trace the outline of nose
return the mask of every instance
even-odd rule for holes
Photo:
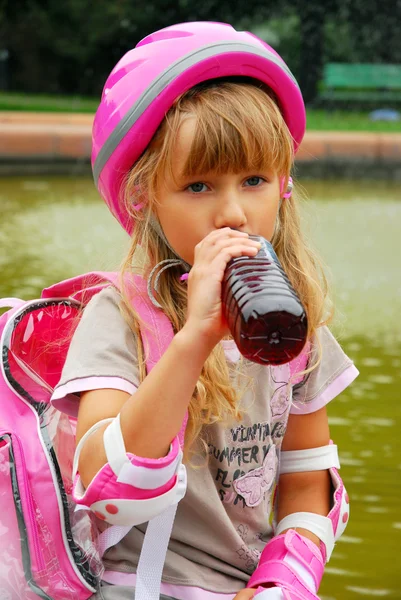
[[[247,220],[245,212],[240,200],[236,197],[235,193],[232,193],[219,200],[215,216],[215,226],[217,229],[225,227],[229,227],[233,229],[238,229],[246,224]]]

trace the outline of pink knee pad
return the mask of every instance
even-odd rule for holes
[[[261,555],[258,567],[251,577],[247,585],[248,588],[257,588],[257,598],[261,600],[275,597],[279,599],[279,592],[277,588],[282,592],[282,598],[289,600],[317,600],[318,598],[316,594],[323,576],[324,566],[323,556],[315,544],[307,538],[293,530],[289,530],[284,534],[274,537],[266,546]],[[265,588],[266,584],[274,584],[274,588]]]
[[[73,470],[74,478],[73,498],[76,503],[93,511],[97,517],[113,525],[134,526],[148,521],[164,511],[168,507],[176,503],[184,496],[186,488],[186,471],[182,461],[182,454],[178,437],[173,440],[168,455],[159,459],[142,458],[126,452],[118,415],[115,419],[107,419],[98,423],[87,432],[78,445],[75,453]],[[85,490],[77,472],[80,452],[87,438],[105,423],[109,423],[103,438],[108,463],[101,468]]]

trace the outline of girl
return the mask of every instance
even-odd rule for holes
[[[325,326],[326,282],[300,231],[297,203],[291,192],[290,174],[294,156],[305,130],[304,105],[296,81],[281,58],[258,38],[220,23],[187,23],[160,30],[143,40],[118,63],[107,80],[93,128],[93,171],[98,188],[114,215],[131,236],[130,250],[122,268],[124,282],[134,270],[148,279],[149,298],[164,311],[174,327],[175,338],[152,371],[145,377],[144,352],[128,290],[105,289],[91,300],[74,335],[61,379],[52,399],[56,406],[78,416],[77,441],[83,440],[75,494],[80,503],[92,506],[96,500],[107,500],[108,486],[119,485],[120,497],[136,503],[161,498],[178,485],[181,456],[177,436],[188,411],[184,455],[188,479],[186,495],[179,504],[162,578],[162,599],[248,600],[259,590],[260,598],[315,599],[325,563],[348,518],[347,498],[337,471],[336,447],[331,443],[325,405],[349,385],[358,373]],[[256,255],[260,246],[248,237],[252,233],[269,239],[307,311],[309,330],[307,349],[296,363],[275,368],[253,364],[241,358],[222,316],[221,284],[226,265],[233,257]],[[105,554],[104,584],[95,598],[114,599],[132,598],[145,526],[139,524]],[[112,522],[118,507],[109,504],[99,518]],[[131,471],[127,480],[120,467],[124,462]]]

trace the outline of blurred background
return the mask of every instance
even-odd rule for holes
[[[307,105],[308,133],[296,163],[295,176],[308,195],[303,211],[305,229],[326,262],[336,309],[333,330],[361,372],[358,380],[329,406],[332,437],[339,446],[343,477],[351,496],[351,520],[326,570],[321,592],[322,600],[353,600],[376,597],[401,600],[401,438],[399,434],[401,409],[401,289],[400,280],[401,244],[401,0],[282,0],[278,2],[246,0],[176,0],[96,0],[2,0],[0,8],[0,296],[36,297],[46,285],[91,269],[116,270],[127,246],[127,239],[98,196],[89,172],[90,126],[106,76],[122,54],[150,32],[177,22],[192,20],[224,21],[259,35],[281,54],[299,81]]]
[[[135,0],[116,0],[112,2],[101,0],[3,0],[0,16],[0,58],[1,62],[0,89],[43,94],[75,94],[98,97],[107,75],[118,59],[140,39],[155,30],[179,22],[195,20],[211,20],[229,22],[237,28],[250,30],[272,45],[290,66],[300,84],[307,103],[315,103],[321,90],[325,65],[332,62],[390,64],[401,64],[400,20],[401,9],[399,0],[283,0],[276,2],[253,0],[205,0],[199,3],[192,0]]]

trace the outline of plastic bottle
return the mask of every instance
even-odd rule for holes
[[[261,242],[262,246],[256,257],[241,257],[233,259],[227,265],[222,285],[222,299],[224,315],[239,351],[247,359],[256,363],[278,365],[287,363],[300,354],[307,338],[307,318],[305,310],[282,268],[270,243],[260,236],[250,235],[251,239]]]

